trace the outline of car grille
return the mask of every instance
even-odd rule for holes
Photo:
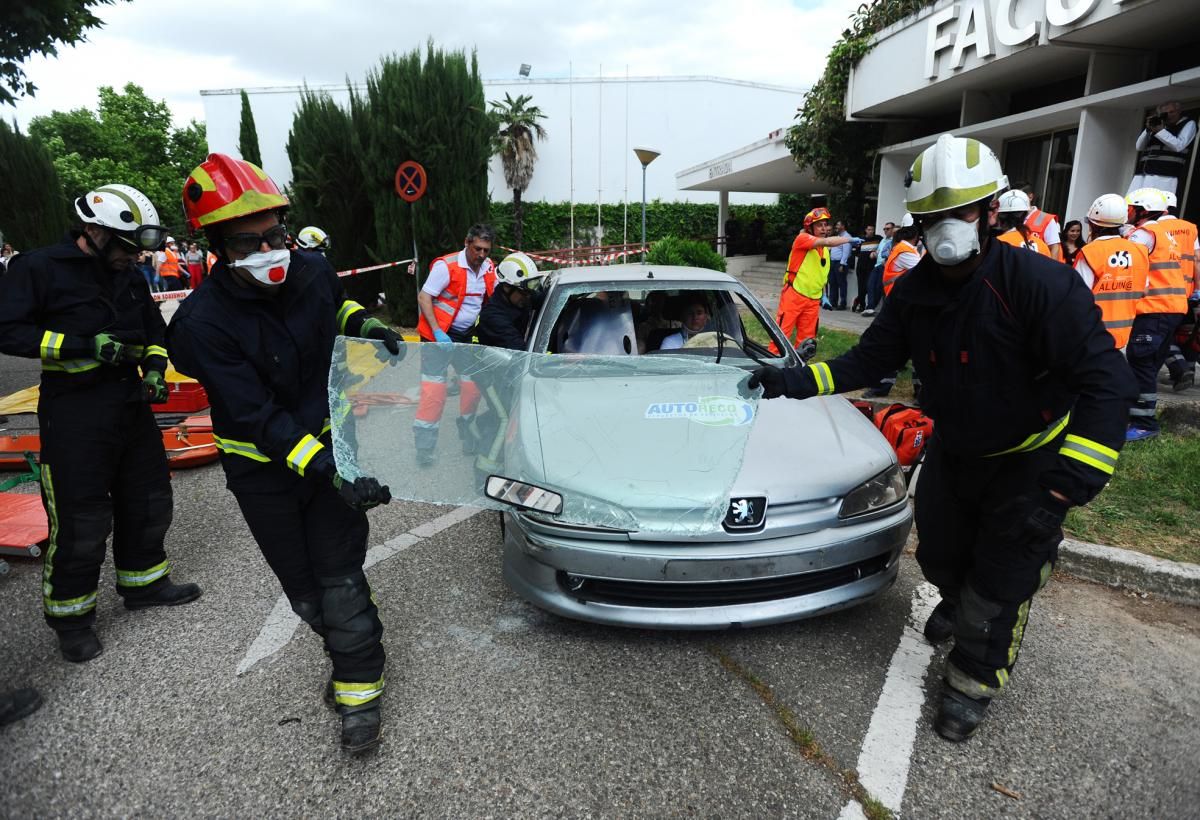
[[[557,574],[557,582],[565,593],[581,601],[626,606],[675,608],[724,606],[772,601],[808,595],[839,587],[884,571],[888,564],[889,554],[885,553],[873,558],[837,568],[793,575],[748,580],[699,583],[641,582],[571,576],[561,570]]]

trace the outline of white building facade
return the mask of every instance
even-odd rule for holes
[[[996,151],[1012,184],[1029,181],[1040,196],[1043,209],[1058,214],[1061,222],[1082,218],[1094,198],[1106,192],[1126,193],[1138,158],[1135,144],[1147,118],[1162,102],[1177,101],[1194,121],[1200,116],[1200,0],[941,0],[874,35],[872,49],[852,71],[845,101],[849,119],[887,123],[885,145],[880,149],[879,190],[876,223],[899,220],[904,212],[904,178],[914,158],[943,132],[978,138]],[[779,137],[776,145],[752,144],[680,173],[680,186],[734,191],[764,175],[772,180],[757,183],[757,189],[820,192],[824,186],[786,166]],[[1200,216],[1200,179],[1194,143],[1177,190],[1182,211],[1193,220]],[[731,159],[731,173],[703,180],[704,169]]]

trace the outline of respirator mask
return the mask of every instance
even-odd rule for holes
[[[940,265],[952,266],[963,262],[981,251],[978,222],[969,222],[954,218],[947,217],[923,228],[925,245],[933,259]],[[985,213],[980,218],[987,218]]]

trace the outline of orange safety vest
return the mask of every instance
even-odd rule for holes
[[[160,277],[169,278],[180,278],[180,268],[178,255],[164,247],[165,260],[159,265],[158,273]]]
[[[792,287],[798,294],[810,299],[820,299],[828,277],[829,269],[827,252],[828,248],[819,245],[806,250],[797,250],[793,247],[788,260],[784,278],[784,288]]]
[[[1045,212],[1037,208],[1032,208],[1025,220],[1025,224],[1032,234],[1037,236],[1039,240],[1045,243],[1045,233],[1052,221],[1057,221],[1056,215]]]
[[[1049,247],[1040,236],[1031,230],[1029,236],[1029,243],[1025,242],[1019,230],[1015,229],[1011,229],[996,237],[1001,241],[1014,247],[1030,250],[1047,257],[1052,257]],[[1029,247],[1031,243],[1033,247]]]
[[[1139,300],[1143,297],[1142,289],[1149,271],[1149,258],[1145,247],[1120,236],[1088,243],[1081,247],[1078,258],[1083,257],[1095,276],[1092,288],[1095,300],[1101,311],[1104,324],[1119,350],[1128,344]]]
[[[1151,221],[1138,227],[1154,234],[1155,248],[1149,255],[1149,278],[1144,297],[1138,302],[1137,314],[1186,314],[1188,309],[1187,302],[1188,292],[1184,284],[1184,276],[1179,252],[1166,224]]]
[[[908,269],[901,269],[897,267],[897,262],[900,255],[905,252],[918,253],[917,248],[909,242],[902,240],[894,245],[885,263],[882,278],[882,285],[885,297],[889,295],[896,282]]]
[[[208,273],[211,273],[218,260],[217,255],[211,251],[208,251],[206,257],[206,264]]]
[[[439,261],[444,261],[449,270],[450,280],[445,289],[433,299],[433,307],[438,326],[447,333],[467,296],[484,296],[484,293],[468,293],[469,271],[458,264],[458,251],[434,260],[429,270]],[[491,296],[495,285],[495,272],[490,260],[484,260],[484,276],[486,296]],[[421,338],[428,341],[434,341],[434,334],[422,312],[418,324],[418,332]]]
[[[1171,217],[1163,216],[1159,221],[1175,241],[1179,254],[1185,289],[1189,297],[1197,290],[1195,249],[1198,233],[1197,225],[1177,217]]]

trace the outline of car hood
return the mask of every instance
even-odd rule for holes
[[[884,438],[859,410],[844,398],[832,396],[805,400],[776,399],[759,401],[757,416],[746,449],[741,469],[733,489],[733,496],[767,496],[772,504],[787,503],[840,497],[858,485],[883,471],[896,461],[894,453]]]
[[[505,459],[508,475],[561,492],[568,507],[564,520],[630,530],[707,530],[720,523],[731,495],[765,495],[775,504],[840,496],[895,462],[890,448],[870,423],[843,398],[756,401],[738,397],[736,385],[746,374],[733,368],[713,368],[728,374],[675,374],[668,377],[634,373],[612,378],[525,378]],[[704,397],[719,397],[706,404]]]

